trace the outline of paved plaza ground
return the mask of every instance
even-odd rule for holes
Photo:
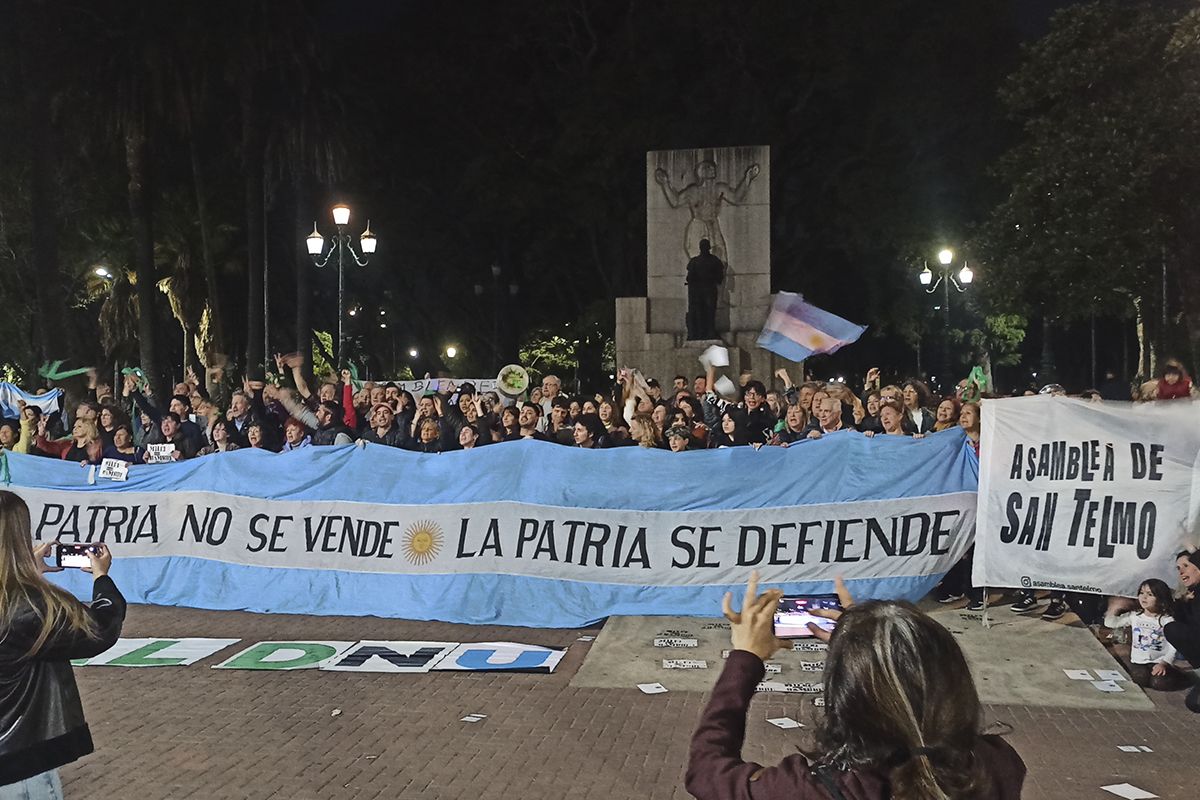
[[[94,800],[325,798],[523,798],[688,798],[683,782],[689,738],[707,697],[702,693],[677,691],[649,697],[634,689],[573,688],[571,681],[593,645],[578,638],[599,632],[472,626],[366,618],[273,615],[131,606],[124,637],[190,636],[240,638],[244,644],[269,640],[393,640],[508,641],[570,647],[558,670],[551,675],[487,673],[367,674],[316,671],[260,672],[209,670],[223,656],[213,656],[193,666],[138,669],[87,666],[76,671],[98,752],[62,770],[67,797]],[[1183,709],[1181,696],[1151,693],[1154,711],[1109,711],[1026,706],[987,706],[988,719],[1013,726],[1009,738],[1030,767],[1024,797],[1033,800],[1112,798],[1098,787],[1126,781],[1168,799],[1193,797],[1200,772],[1194,749],[1200,719]],[[791,716],[811,726],[820,711],[795,695],[759,695],[752,706],[744,757],[768,764],[811,744],[809,729],[781,731],[765,722],[768,717]],[[1149,745],[1153,753],[1124,754],[1117,745]],[[459,721],[469,712],[489,715],[474,725]]]

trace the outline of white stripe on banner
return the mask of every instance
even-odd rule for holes
[[[351,502],[269,500],[208,492],[74,492],[12,487],[30,504],[35,539],[108,542],[119,558],[183,556],[265,567],[418,575],[505,574],[609,584],[681,586],[738,583],[755,567],[766,581],[820,581],[838,573],[848,579],[925,576],[945,572],[969,547],[975,518],[975,496],[971,491],[920,497],[760,509],[685,511],[645,511],[569,508],[509,502],[444,505],[392,505]]]
[[[1059,590],[1134,596],[1142,580],[1158,577],[1175,586],[1174,555],[1187,545],[1200,543],[1200,403],[1184,400],[1139,404],[1089,401],[1043,396],[985,401],[982,408],[982,455],[979,493],[980,519],[973,578],[975,585]]]

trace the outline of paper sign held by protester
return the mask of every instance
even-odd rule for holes
[[[729,356],[728,349],[719,345],[712,345],[705,350],[699,357],[699,361],[705,369],[712,367],[716,368],[727,367],[729,364]]]
[[[174,461],[175,445],[171,443],[164,444],[151,444],[147,445],[147,450],[144,461],[148,464],[156,464],[169,463]]]
[[[127,480],[129,464],[123,460],[117,459],[106,458],[101,461],[99,477],[115,481],[123,482]]]

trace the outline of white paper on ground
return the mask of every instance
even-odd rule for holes
[[[1104,670],[1096,669],[1095,673],[1098,679],[1102,681],[1114,681],[1123,682],[1129,680],[1122,672],[1115,670]]]
[[[463,722],[474,723],[482,721],[484,719],[488,716],[484,714],[473,713],[475,714],[470,714],[460,719]]]
[[[664,693],[669,690],[660,683],[647,683],[643,684],[638,684],[637,688],[645,694],[653,694]]]
[[[1091,685],[1098,690],[1102,692],[1111,693],[1124,692],[1124,689],[1115,681],[1107,680],[1105,681],[1091,681]]]
[[[578,637],[577,641],[584,642],[589,642],[594,641],[596,637],[588,635],[589,636],[582,636]]]
[[[1090,671],[1083,669],[1064,669],[1063,671],[1067,677],[1073,680],[1080,680],[1091,681],[1095,680]]]
[[[824,696],[819,696],[814,699],[814,706],[820,707],[824,707],[826,705]]]
[[[1148,752],[1146,753],[1154,752],[1151,747],[1144,746],[1140,746],[1140,750],[1143,752]]]
[[[783,717],[781,718],[771,718],[767,720],[770,724],[782,729],[791,729],[805,727],[802,723],[787,717]]]
[[[1103,790],[1111,793],[1127,800],[1154,800],[1160,796],[1140,788],[1127,783],[1123,783],[1099,787]]]
[[[1120,745],[1116,748],[1123,752],[1132,753],[1136,753],[1141,752],[1138,746],[1128,745]]]
[[[780,674],[782,671],[782,665],[768,662],[764,664],[766,674]]]
[[[797,682],[791,682],[787,683],[776,681],[763,681],[756,685],[755,692],[776,693],[794,693],[817,694],[823,692],[823,684],[819,683]]]
[[[667,648],[694,648],[698,646],[698,639],[691,638],[669,637],[656,637],[653,641],[653,646]]]
[[[801,671],[812,672],[823,672],[825,666],[824,662],[811,662],[806,661],[798,663]]]
[[[680,659],[662,659],[662,665],[663,669],[708,669],[707,661],[702,660]]]
[[[820,641],[793,641],[792,652],[805,652],[828,651],[828,644]]]

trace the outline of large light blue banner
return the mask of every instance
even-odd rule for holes
[[[112,575],[131,602],[282,613],[365,615],[546,627],[583,625],[613,614],[713,615],[724,592],[742,584],[752,569],[790,593],[831,591],[833,577],[843,574],[859,597],[919,598],[965,552],[973,537],[978,465],[960,430],[914,439],[844,432],[785,448],[738,448],[678,454],[634,448],[588,451],[529,441],[436,455],[410,453],[380,446],[310,448],[286,454],[246,450],[167,465],[134,465],[126,482],[111,482],[76,464],[9,454],[12,487],[30,503],[35,538],[108,542],[116,555]],[[87,594],[88,576],[71,570],[52,577],[78,594]]]

